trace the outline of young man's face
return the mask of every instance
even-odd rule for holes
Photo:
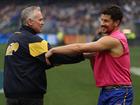
[[[35,31],[38,33],[40,33],[44,24],[43,16],[41,12],[42,11],[35,11],[35,13],[34,11],[35,15],[34,19],[29,20],[31,21],[30,27]]]
[[[110,15],[101,14],[100,21],[100,23],[103,33],[111,33],[117,26],[118,28],[118,21],[114,21],[112,20]]]

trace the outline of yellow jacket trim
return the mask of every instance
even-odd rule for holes
[[[40,42],[30,43],[29,46],[29,51],[31,56],[35,57],[40,55],[46,52],[48,52],[48,42],[44,40]]]

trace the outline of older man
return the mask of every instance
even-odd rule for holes
[[[32,6],[24,9],[21,13],[21,21],[22,25],[20,30],[18,31],[20,32],[15,32],[10,38],[8,42],[8,46],[6,50],[5,58],[4,73],[4,92],[6,97],[7,105],[43,105],[43,97],[46,91],[47,83],[45,70],[57,64],[77,63],[83,60],[84,60],[83,55],[81,54],[75,56],[55,55],[50,58],[52,65],[47,65],[46,62],[45,54],[50,48],[50,46],[47,41],[46,41],[42,39],[38,36],[36,34],[41,32],[41,29],[44,23],[42,14],[39,6]]]

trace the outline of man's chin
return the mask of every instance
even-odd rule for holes
[[[107,31],[103,31],[102,34],[107,34],[108,32]]]
[[[37,33],[41,33],[43,31],[39,30],[37,31],[35,32]]]

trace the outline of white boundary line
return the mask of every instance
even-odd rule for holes
[[[0,94],[3,93],[3,89],[0,89]]]
[[[131,73],[135,75],[140,76],[140,68],[136,67],[132,67],[131,69]]]

